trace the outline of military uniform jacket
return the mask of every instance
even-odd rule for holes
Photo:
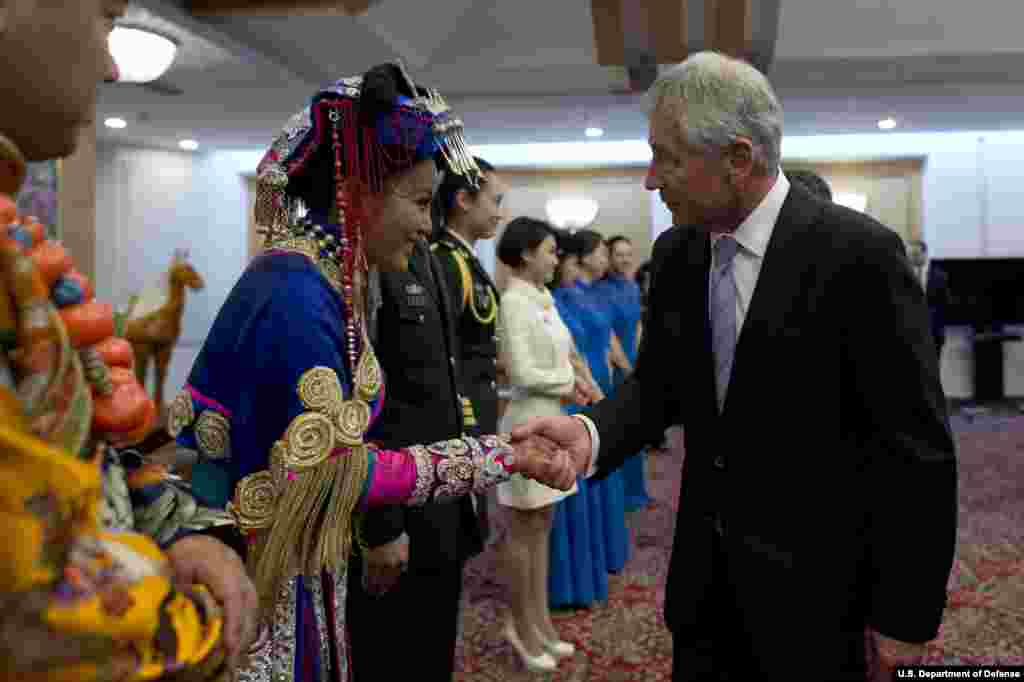
[[[453,316],[444,276],[426,245],[414,250],[408,271],[380,274],[381,302],[376,314],[374,349],[387,381],[387,399],[381,414],[368,434],[367,439],[389,448],[460,437],[464,433],[463,405],[458,388],[458,360]],[[434,566],[463,560],[482,550],[482,536],[469,497],[454,502],[429,505],[421,508],[399,507],[374,510],[366,515],[363,526],[364,540],[372,547],[384,544],[407,532],[416,546],[410,560]],[[432,538],[430,542],[417,543],[417,537]]]
[[[467,425],[469,434],[494,433],[497,428],[497,410],[496,373],[498,332],[498,291],[493,281],[475,254],[461,239],[447,231],[431,248],[442,266],[455,312],[462,380],[461,387],[463,395],[467,396],[472,407],[471,423]]]

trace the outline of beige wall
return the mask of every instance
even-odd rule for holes
[[[73,257],[77,269],[92,281],[96,276],[96,252],[97,248],[96,225],[97,163],[95,127],[84,126],[80,135],[78,147],[74,154],[61,161],[58,194],[58,203],[60,214],[60,238]]]
[[[600,206],[597,218],[591,228],[609,237],[618,234],[627,235],[633,242],[638,264],[649,257],[651,246],[651,208],[648,193],[643,187],[646,167],[633,168],[565,170],[502,170],[501,175],[509,186],[506,201],[508,218],[527,216],[547,220],[545,205],[548,200],[562,195],[587,197],[597,200]],[[503,287],[505,276],[499,261],[496,265],[496,277],[499,287]]]
[[[920,238],[922,231],[922,179],[923,159],[910,158],[873,161],[839,162],[783,162],[784,170],[800,168],[810,169],[822,176],[830,186],[834,195],[849,192],[862,194],[867,197],[866,213],[896,232],[906,240]]]

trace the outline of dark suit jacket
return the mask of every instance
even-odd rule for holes
[[[819,199],[793,186],[775,226],[737,347],[724,414],[716,406],[708,307],[709,235],[699,229],[674,227],[657,239],[653,254],[653,283],[636,372],[613,396],[587,412],[597,424],[601,448],[597,465],[605,475],[674,423],[683,423],[686,445],[681,497],[664,615],[677,637],[698,632],[709,616],[702,597],[713,571],[726,570],[755,641],[755,653],[767,662],[796,655],[803,665],[836,663],[841,632],[851,636],[868,624],[890,637],[919,642],[934,638],[943,612],[956,535],[956,461],[922,289],[914,276],[897,235],[867,216]],[[717,513],[724,522],[728,568],[710,565],[710,515]]]
[[[451,304],[445,286],[444,277],[428,247],[421,245],[414,252],[407,272],[381,274],[382,304],[377,314],[375,351],[386,377],[386,394],[383,409],[367,438],[386,447],[426,444],[462,436],[463,413],[458,391],[457,350]],[[427,505],[421,508],[394,507],[368,512],[364,522],[364,539],[370,547],[386,544],[407,530],[411,538],[410,563],[412,571],[421,566],[433,569],[445,564],[460,562],[482,549],[482,540],[471,501],[466,498],[455,502]]]
[[[941,268],[933,263],[929,266],[926,287],[926,295],[930,316],[931,328],[937,343],[941,343],[945,336],[946,316],[951,296],[949,285],[949,275]]]

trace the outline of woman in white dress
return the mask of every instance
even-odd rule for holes
[[[579,397],[571,356],[572,343],[571,334],[561,319],[547,286],[559,264],[554,229],[543,221],[521,217],[510,222],[499,241],[497,256],[512,272],[501,299],[500,312],[502,333],[500,351],[510,381],[512,398],[502,419],[500,430],[505,433],[531,417],[563,415],[562,405]],[[574,655],[574,646],[560,640],[550,618],[548,607],[548,578],[549,540],[555,503],[576,492],[576,486],[565,493],[519,476],[514,477],[497,488],[497,502],[508,509],[509,527],[503,558],[511,589],[512,609],[503,633],[529,670],[540,672],[556,670],[558,658]]]

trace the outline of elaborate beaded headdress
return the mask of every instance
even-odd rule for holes
[[[383,67],[390,70],[388,83],[393,86],[383,103],[362,76],[343,78],[317,92],[309,105],[290,119],[259,164],[255,219],[269,247],[288,243],[299,227],[305,208],[300,196],[330,187],[331,223],[337,224],[340,240],[318,264],[334,272],[348,311],[345,330],[351,369],[354,373],[363,338],[359,332],[364,317],[361,293],[369,278],[363,239],[361,192],[350,193],[349,179],[358,179],[364,191],[382,192],[385,178],[428,158],[465,177],[475,187],[479,187],[481,173],[463,138],[463,124],[437,91],[416,87],[400,61]],[[317,200],[326,199],[325,193],[316,193]],[[414,97],[401,95],[401,86]]]
[[[413,163],[437,155],[451,171],[465,176],[474,187],[478,187],[481,173],[464,139],[463,124],[436,90],[417,87],[399,60],[394,65],[408,89],[415,97],[398,96],[389,111],[380,112],[371,123],[359,112],[364,80],[361,76],[340,79],[318,92],[308,107],[291,117],[258,166],[258,195],[255,210],[256,223],[269,234],[284,230],[301,216],[304,207],[293,191],[289,192],[289,183],[308,172],[309,162],[329,138],[334,152],[335,205],[339,223],[345,224],[349,199],[343,191],[343,179],[358,177],[371,192],[382,191],[384,177],[410,167]]]

